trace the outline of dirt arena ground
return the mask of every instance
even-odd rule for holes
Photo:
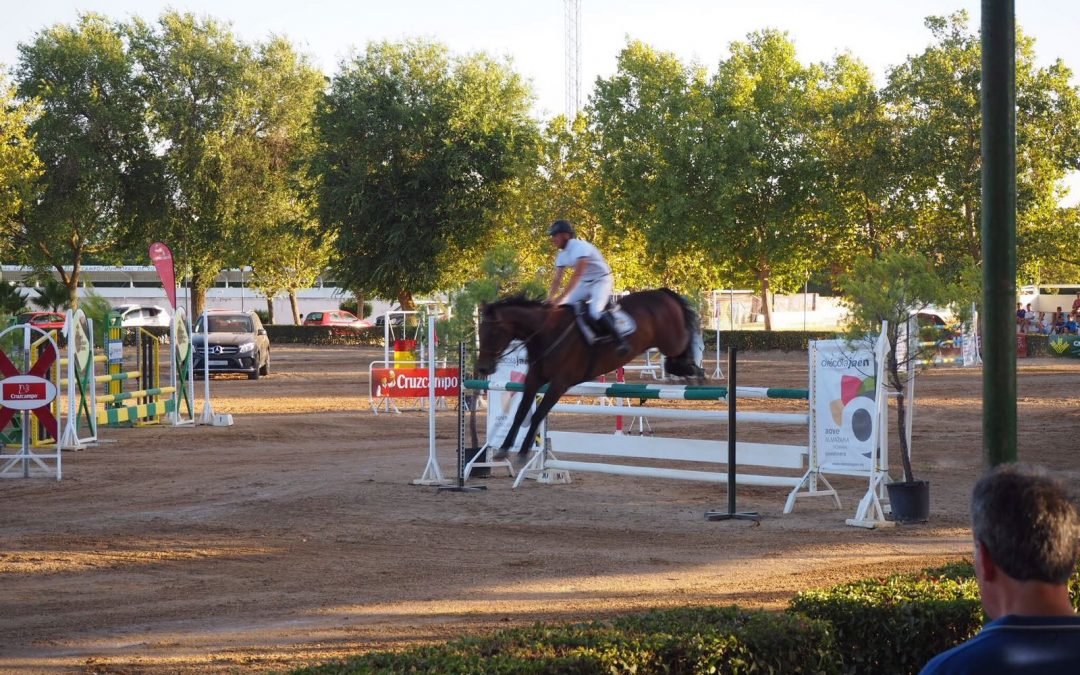
[[[229,428],[147,428],[103,431],[106,443],[64,456],[64,480],[7,478],[0,487],[0,672],[160,673],[248,673],[281,670],[374,649],[392,648],[541,620],[580,620],[653,607],[729,603],[780,609],[796,590],[942,563],[968,554],[967,494],[981,466],[981,375],[978,369],[934,369],[918,378],[913,447],[918,476],[932,482],[932,515],[929,524],[870,531],[845,526],[866,486],[862,480],[838,478],[843,510],[823,499],[800,500],[793,515],[781,515],[786,491],[776,488],[740,489],[739,508],[761,512],[761,522],[706,522],[704,511],[727,506],[722,486],[577,473],[569,486],[527,484],[515,491],[505,477],[485,479],[483,493],[453,493],[409,484],[425,469],[428,419],[422,412],[374,415],[369,407],[367,366],[382,350],[280,346],[273,351],[272,377],[256,382],[232,377],[212,380],[213,409],[235,416]],[[1022,360],[1019,378],[1020,457],[1047,466],[1075,485],[1080,477],[1077,436],[1080,426],[1080,361]],[[738,364],[740,385],[806,387],[806,354],[745,353]],[[455,471],[456,413],[438,415],[439,456],[444,473]],[[658,434],[676,427],[693,438],[717,437],[723,428],[656,421]],[[569,417],[568,428],[610,430],[608,419]]]

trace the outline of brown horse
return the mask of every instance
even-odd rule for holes
[[[573,386],[612,371],[654,346],[666,356],[665,369],[670,374],[703,380],[705,371],[695,362],[701,348],[698,316],[682,297],[667,288],[632,293],[622,298],[618,304],[636,321],[636,331],[626,338],[631,350],[626,355],[618,356],[613,341],[599,342],[590,346],[577,326],[573,309],[567,306],[556,307],[519,296],[502,299],[482,306],[479,333],[479,353],[476,366],[482,377],[492,373],[497,360],[513,340],[523,340],[527,350],[528,366],[523,393],[510,430],[495,457],[505,456],[540,388],[544,385],[548,387],[533,416],[520,452],[524,459],[541,422],[563,394]]]

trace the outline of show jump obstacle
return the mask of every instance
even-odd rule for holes
[[[879,337],[874,343],[854,346],[843,340],[813,341],[809,353],[809,389],[736,387],[736,397],[807,400],[806,413],[736,412],[739,429],[745,424],[805,426],[809,432],[806,446],[736,441],[737,465],[767,468],[768,473],[735,473],[736,484],[789,488],[783,513],[791,513],[798,497],[831,496],[840,508],[840,500],[825,475],[857,476],[868,479],[868,490],[850,524],[867,528],[887,524],[884,485],[887,475],[886,410],[883,383],[886,341]],[[727,441],[633,436],[549,430],[545,422],[542,447],[514,480],[516,488],[526,476],[545,483],[568,483],[571,471],[579,471],[720,483],[727,483]],[[569,390],[568,395],[648,400],[724,401],[728,396],[727,387],[637,384],[584,383]],[[558,404],[551,414],[631,416],[726,423],[729,415],[725,410],[632,407],[624,405]],[[521,381],[505,380],[465,380],[463,388],[493,392],[521,392]],[[489,416],[515,406],[489,406]],[[671,462],[690,462],[694,468],[673,468]]]
[[[1,431],[11,423],[19,439],[17,451],[9,449],[6,440],[0,438],[0,477],[19,476],[26,478],[43,474],[60,480],[62,476],[61,448],[58,442],[58,422],[51,408],[59,389],[53,369],[58,353],[57,345],[50,335],[28,324],[22,324],[0,331],[0,426]],[[43,433],[54,441],[46,447],[34,444],[36,427],[31,424],[31,418],[36,419]]]

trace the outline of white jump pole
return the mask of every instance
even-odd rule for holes
[[[436,318],[434,314],[428,314],[428,338],[427,342],[428,354],[428,392],[429,442],[427,463],[421,477],[412,483],[418,485],[438,486],[446,483],[437,460],[435,434],[436,423],[435,390],[436,385],[435,344],[435,326]]]

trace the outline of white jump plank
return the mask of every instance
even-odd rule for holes
[[[613,457],[703,462],[718,464],[727,464],[727,441],[602,434],[578,432],[548,431],[552,451],[557,455],[566,454],[591,455]],[[802,469],[808,449],[804,446],[754,443],[738,441],[736,445],[736,460],[738,464],[790,469]]]

